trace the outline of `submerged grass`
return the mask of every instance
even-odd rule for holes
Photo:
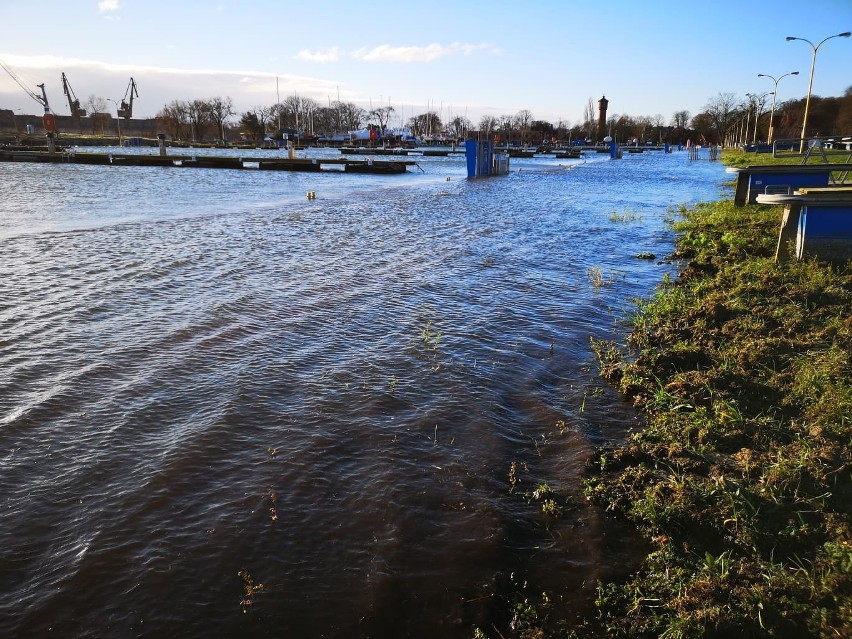
[[[653,298],[641,304],[633,317],[633,357],[611,342],[594,342],[603,375],[648,416],[645,430],[633,434],[623,446],[598,450],[590,462],[585,483],[586,497],[615,515],[633,522],[647,539],[649,551],[640,570],[626,583],[599,583],[597,601],[598,619],[585,622],[585,630],[618,637],[811,637],[852,636],[852,286],[852,265],[833,266],[813,261],[776,265],[773,259],[780,211],[757,205],[738,208],[726,201],[680,210],[676,256],[688,262],[677,281],[667,279]]]

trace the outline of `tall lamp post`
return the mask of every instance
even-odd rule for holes
[[[755,124],[754,135],[752,144],[756,146],[757,142],[758,126],[759,120],[762,114],[762,110],[765,105],[766,94],[764,94],[755,97]],[[774,100],[774,93],[773,98]]]
[[[777,78],[767,74],[758,74],[758,77],[767,77],[774,81],[775,89],[772,95],[773,95],[769,126],[768,137],[768,143],[772,145],[774,137],[774,129],[773,125],[774,119],[774,115],[778,86],[780,80],[789,75],[798,75],[799,71],[793,71],[785,74]]]
[[[811,69],[803,121],[803,125],[801,135],[800,152],[803,151],[809,111],[809,104],[811,95],[815,64],[817,51],[822,44],[831,39],[839,37],[849,38],[852,33],[848,31],[827,37],[815,45],[809,40],[802,38],[790,36],[786,36],[786,41],[800,40],[808,43],[812,48],[813,52]]]
[[[119,146],[122,147],[122,138],[120,124],[120,120],[121,118],[119,114],[119,103],[112,99],[107,98],[108,101],[113,103],[116,107],[117,113],[117,122],[118,136]]]
[[[751,117],[751,111],[754,107],[754,136],[751,142],[753,144],[757,144],[757,121],[760,116],[758,109],[760,108],[760,100],[765,98],[766,96],[755,95],[754,93],[746,93],[746,97],[748,98],[748,110],[749,120]],[[749,125],[746,123],[746,135],[744,143],[748,145],[748,137]]]

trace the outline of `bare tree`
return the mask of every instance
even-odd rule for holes
[[[295,94],[287,97],[282,101],[269,107],[269,122],[280,130],[286,129],[300,133],[313,133],[316,113],[320,110],[320,104],[314,99]]]
[[[105,98],[92,94],[85,100],[84,107],[90,116],[96,113],[102,113],[107,111],[108,106]]]
[[[635,121],[635,127],[633,132],[634,136],[638,138],[640,143],[646,143],[648,135],[647,133],[653,126],[653,121],[651,117],[647,116],[639,116]]]
[[[687,110],[682,110],[674,113],[671,120],[671,126],[677,129],[686,129],[688,125],[690,118],[690,112]]]
[[[662,114],[656,113],[652,118],[653,125],[656,129],[658,134],[658,143],[662,145],[663,137],[663,129],[665,125],[665,119]]]
[[[496,127],[500,132],[500,134],[503,140],[507,145],[510,143],[513,131],[514,118],[510,115],[502,115],[497,118]]]
[[[514,124],[520,133],[521,145],[525,144],[528,131],[533,118],[532,113],[528,110],[524,109],[517,112],[514,117]]]
[[[240,123],[241,131],[246,135],[255,140],[261,140],[266,134],[267,129],[273,109],[272,107],[254,106],[251,110],[247,111],[241,116]]]
[[[442,130],[443,124],[435,111],[431,111],[413,117],[408,120],[407,125],[411,130],[414,135],[420,137],[433,134]]]
[[[617,113],[611,113],[607,120],[607,135],[612,136],[617,140],[621,140],[622,136],[627,134],[622,131],[622,135],[619,135],[619,121],[623,126],[625,117]]]
[[[677,141],[679,143],[683,143],[685,140],[685,136],[690,120],[690,112],[687,110],[682,110],[674,113],[671,120],[671,125],[673,128],[673,141]]]
[[[158,121],[158,126],[166,132],[171,138],[180,140],[184,139],[188,132],[191,133],[189,125],[188,108],[188,104],[184,101],[174,100],[162,108],[156,117]]]
[[[494,117],[485,115],[480,118],[479,125],[479,130],[486,138],[490,137],[492,132],[497,129],[497,119]]]
[[[204,139],[206,130],[212,121],[209,101],[197,99],[186,103],[186,111],[190,126],[191,139],[194,142]]]
[[[729,125],[734,117],[736,116],[738,100],[734,94],[729,92],[720,92],[716,97],[711,99],[705,106],[705,113],[708,117],[713,128],[714,138],[709,142],[722,142]]]
[[[365,125],[366,113],[364,110],[353,103],[335,102],[333,107],[337,113],[337,132],[344,132],[361,129]]]
[[[209,114],[212,122],[216,127],[223,145],[225,142],[225,123],[227,119],[235,114],[233,107],[233,102],[230,96],[224,98],[218,97],[211,98],[208,102],[209,106]]]
[[[556,130],[553,124],[549,122],[540,120],[535,120],[530,123],[530,129],[535,135],[533,141],[537,143],[548,143],[555,142],[557,137]]]
[[[395,111],[394,107],[390,106],[384,106],[369,111],[369,116],[378,126],[382,133],[386,129],[391,116]]]
[[[93,136],[96,132],[98,127],[103,135],[105,124],[111,117],[107,112],[108,106],[105,98],[91,94],[86,100],[83,106],[89,115],[91,120],[92,132]]]
[[[593,98],[589,97],[588,101],[584,109],[584,123],[587,130],[587,139],[595,139],[593,134],[596,126],[595,109]]]
[[[450,122],[448,126],[450,131],[457,140],[464,138],[468,130],[473,128],[472,122],[467,118],[463,116],[455,116]]]
[[[699,137],[699,141],[703,144],[713,142],[713,137],[716,133],[717,125],[712,116],[707,112],[702,112],[693,117],[690,123],[690,127],[695,130]]]

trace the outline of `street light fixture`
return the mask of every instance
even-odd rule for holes
[[[748,140],[750,128],[751,117],[751,113],[753,105],[753,96],[750,92],[745,94],[748,99],[747,120],[746,122],[745,135],[743,139],[743,144],[746,145],[748,144]]]
[[[831,39],[839,37],[849,38],[852,33],[848,31],[827,37],[815,45],[809,40],[802,38],[790,36],[786,36],[786,41],[800,40],[808,43],[812,48],[813,52],[811,69],[803,121],[803,125],[801,134],[800,149],[800,154],[803,150],[806,132],[812,86],[813,81],[815,64],[817,51],[822,44]]]
[[[766,93],[758,95],[757,94],[745,93],[749,100],[748,112],[749,118],[753,107],[754,111],[754,124],[752,144],[756,146],[757,136],[758,123],[762,107],[765,103]],[[745,138],[744,143],[747,144],[749,135],[749,126],[747,123],[745,134]]]
[[[789,75],[798,75],[799,71],[793,71],[785,74],[777,78],[767,74],[758,74],[758,77],[767,77],[774,81],[775,86],[775,90],[772,95],[773,95],[769,127],[768,136],[768,143],[772,145],[774,137],[774,130],[773,126],[778,84],[781,79]]]
[[[766,93],[762,94],[753,96],[755,103],[755,122],[754,135],[753,139],[752,144],[756,146],[757,142],[757,138],[758,126],[759,119],[762,114],[762,109],[765,105],[765,98],[769,94]],[[774,102],[774,92],[772,92],[773,98]]]
[[[121,133],[120,122],[121,118],[119,114],[119,110],[120,108],[119,103],[112,99],[106,98],[108,102],[111,102],[116,105],[117,119],[118,139],[120,148],[122,145],[122,137]]]

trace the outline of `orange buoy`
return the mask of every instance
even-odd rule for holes
[[[56,129],[56,124],[54,115],[49,113],[43,114],[43,126],[46,132],[54,132]]]

